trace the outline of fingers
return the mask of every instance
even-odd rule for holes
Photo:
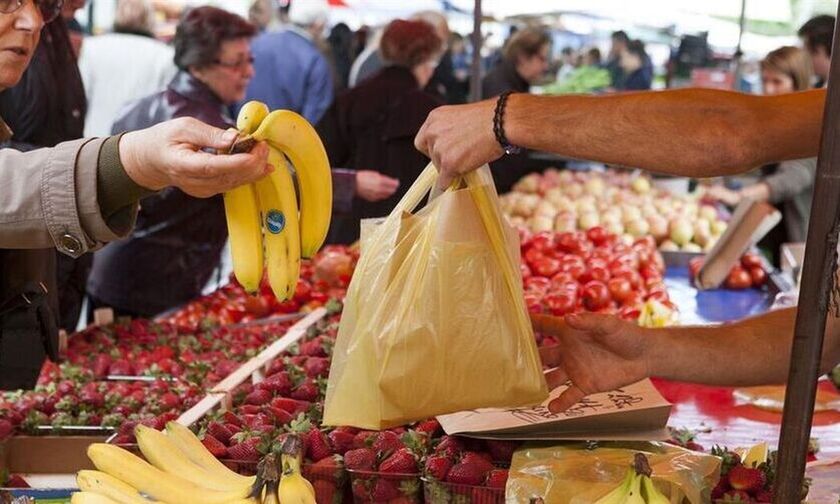
[[[431,113],[418,132],[415,138],[414,143],[416,149],[421,152],[428,157],[430,157],[428,147],[429,142],[428,137],[428,125],[430,121]]]
[[[268,147],[264,144],[258,144],[250,153],[231,155],[215,155],[200,151],[195,152],[187,151],[175,161],[180,164],[177,168],[175,184],[181,187],[193,185],[202,190],[214,190],[214,193],[219,193],[240,185],[258,180],[270,172],[270,166],[266,163]]]
[[[538,349],[541,359],[542,363],[546,366],[553,367],[559,365],[562,351],[562,347],[559,345],[553,345],[551,346],[545,346]]]
[[[381,186],[384,192],[387,192],[389,196],[395,192],[400,186],[400,182],[398,179],[386,176],[383,175],[381,179]]]
[[[541,314],[532,314],[530,316],[534,330],[545,335],[554,336],[559,335],[562,331],[568,327],[564,319],[559,317]]]
[[[215,149],[226,149],[230,147],[238,136],[238,132],[234,129],[225,130],[211,126],[193,118],[181,118],[171,122],[172,134],[171,132],[172,139],[178,142],[187,143],[202,148],[207,147]]]
[[[559,368],[555,368],[546,372],[545,377],[549,390],[553,390],[560,386],[561,386],[568,382],[569,378],[567,373],[563,369]]]
[[[614,332],[617,328],[620,321],[615,317],[603,314],[587,313],[577,313],[579,314],[566,315],[565,320],[566,324],[571,328],[580,331],[604,335]]]
[[[550,402],[548,408],[551,413],[559,413],[565,411],[582,400],[586,395],[583,391],[573,384],[557,398]]]

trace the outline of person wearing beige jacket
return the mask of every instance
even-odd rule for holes
[[[235,140],[237,132],[218,129],[191,118],[180,118],[143,130],[105,138],[79,140],[61,143],[55,147],[26,152],[0,149],[0,389],[32,387],[45,357],[58,359],[54,293],[54,264],[47,253],[53,247],[70,256],[77,257],[108,242],[127,235],[133,226],[140,198],[168,186],[174,186],[196,197],[208,197],[264,176],[270,169],[266,162],[267,148],[260,144],[248,154],[216,155],[210,152],[227,149]],[[0,0],[0,90],[14,86],[22,76],[38,43],[41,27],[56,18],[61,9],[62,0]],[[0,138],[9,138],[14,134],[0,118]]]

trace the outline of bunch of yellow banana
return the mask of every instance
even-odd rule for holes
[[[136,428],[137,441],[145,460],[117,446],[100,443],[91,445],[88,449],[88,455],[98,470],[81,470],[77,475],[77,481],[80,491],[74,494],[71,500],[73,504],[259,504],[251,495],[260,495],[263,488],[255,483],[256,478],[242,476],[231,471],[208,452],[201,442],[189,429],[174,422],[169,422],[164,433],[141,425]]]
[[[637,454],[633,467],[629,468],[622,482],[614,489],[596,501],[595,504],[669,504],[670,500],[657,489],[650,477],[650,467],[646,457],[642,454]]]
[[[266,265],[269,283],[278,300],[288,300],[295,292],[300,269],[300,258],[311,258],[323,244],[329,227],[332,209],[332,187],[330,166],[324,147],[313,127],[301,116],[289,110],[277,110],[270,112],[265,104],[253,100],[243,106],[237,119],[237,128],[240,132],[240,141],[247,140],[265,141],[270,148],[269,161],[274,171],[256,183],[238,187],[224,194],[224,199],[234,273],[238,281],[249,293],[258,290]],[[293,165],[299,191],[300,208],[294,181],[287,160]]]

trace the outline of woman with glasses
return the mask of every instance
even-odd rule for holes
[[[333,219],[328,239],[332,243],[351,243],[359,239],[361,219],[388,215],[429,161],[413,147],[413,138],[430,111],[441,104],[439,99],[423,90],[431,79],[440,58],[443,44],[432,25],[424,21],[395,20],[384,29],[379,48],[385,67],[336,99],[317,127],[334,169],[334,197],[336,214]]]
[[[150,317],[199,296],[218,266],[227,236],[222,196],[205,199],[194,198],[175,188],[170,188],[144,201],[139,212],[135,231],[129,239],[110,244],[95,254],[93,267],[87,284],[92,308],[107,306],[124,315]],[[239,16],[215,7],[200,7],[187,11],[177,27],[173,43],[175,51],[174,60],[179,71],[165,90],[129,105],[113,125],[113,133],[142,128],[176,117],[194,117],[219,128],[232,127],[235,121],[228,115],[229,107],[244,98],[246,88],[254,73],[249,39],[256,33],[255,27]]]
[[[45,357],[58,358],[55,301],[55,268],[45,259],[44,250],[54,248],[71,257],[78,257],[106,242],[125,236],[133,226],[140,197],[169,186],[177,186],[186,193],[199,197],[206,197],[252,181],[267,174],[267,148],[262,144],[249,154],[213,155],[201,149],[226,149],[237,135],[186,117],[120,136],[63,142],[54,147],[25,152],[0,148],[0,389],[25,388],[34,386]],[[46,0],[0,0],[0,91],[13,87],[19,82],[35,51],[45,22],[55,19],[61,10],[61,2]],[[10,139],[14,134],[0,117],[0,142]]]

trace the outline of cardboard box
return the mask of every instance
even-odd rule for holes
[[[105,442],[105,436],[15,436],[0,444],[0,471],[7,470],[12,473],[33,474],[71,474],[83,469],[94,469],[86,454],[87,447],[94,443]]]

